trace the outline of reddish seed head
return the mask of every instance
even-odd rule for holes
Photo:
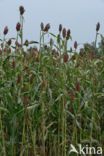
[[[74,44],[74,48],[77,49],[78,45],[77,41],[75,41]]]
[[[68,62],[69,56],[68,54],[64,54],[63,59],[64,63]]]
[[[19,31],[20,31],[21,26],[22,25],[18,22],[16,26],[17,33]]]
[[[41,31],[45,30],[44,29],[44,24],[45,23],[41,22],[40,27],[41,27]]]
[[[70,37],[71,32],[69,28],[67,31],[67,34],[66,39],[68,40]]]
[[[23,102],[24,106],[27,106],[29,104],[29,100],[30,101],[28,96],[26,95],[24,95],[23,98]]]
[[[4,29],[4,30],[3,34],[6,35],[7,35],[8,31],[8,27],[6,26]]]
[[[11,48],[8,48],[8,53],[11,53]]]
[[[15,44],[17,47],[21,47],[21,44],[17,41],[16,40]]]
[[[84,50],[85,49],[81,48],[79,54],[82,58],[84,55]]]
[[[66,36],[66,32],[67,34],[66,29],[67,28],[63,28],[62,35],[64,39]]]
[[[24,44],[24,45],[28,47],[29,43],[29,41],[27,39]]]
[[[96,25],[96,31],[98,32],[100,28],[100,24],[99,21]]]
[[[3,48],[5,49],[2,51],[7,52],[7,48]]]
[[[75,94],[73,92],[69,92],[69,96],[72,103],[73,102],[75,101]]]
[[[45,33],[46,31],[47,33],[50,28],[50,24],[49,23],[47,24],[46,25],[44,29]]]
[[[12,68],[15,68],[16,66],[16,64],[14,60],[12,62]]]
[[[80,90],[80,84],[81,83],[77,82],[75,88],[76,86],[76,91],[79,92]]]
[[[61,34],[62,28],[62,24],[60,24],[59,27],[59,31]]]
[[[20,15],[23,15],[25,11],[24,7],[22,6],[19,7]]]
[[[21,81],[21,75],[18,75],[17,78],[17,83],[18,85]]]
[[[9,46],[10,46],[12,42],[10,38],[7,43]]]

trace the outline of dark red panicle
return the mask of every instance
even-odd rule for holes
[[[19,7],[20,15],[23,15],[25,11],[24,7],[22,6]]]
[[[74,44],[74,48],[77,49],[78,45],[77,41],[75,41]]]
[[[96,31],[98,32],[100,28],[100,23],[98,22],[96,26]]]
[[[66,28],[63,28],[62,34],[63,38],[67,38],[66,37],[67,31],[66,33]]]
[[[59,33],[61,33],[62,29],[62,24],[60,24],[59,27]]]
[[[22,25],[18,22],[16,26],[17,33],[19,31],[20,31],[21,26]]]
[[[44,29],[44,24],[45,23],[41,22],[40,27],[41,27],[41,31],[45,30]]]
[[[63,57],[63,59],[64,63],[68,62],[69,56],[66,52]]]
[[[3,34],[6,35],[7,35],[8,31],[8,27],[6,26],[4,29]]]
[[[44,29],[44,32],[48,32],[50,28],[50,24],[49,23],[47,24],[46,25]]]
[[[71,32],[69,28],[67,31],[67,34],[66,39],[68,40],[70,37]]]
[[[76,86],[76,91],[79,92],[80,90],[80,84],[77,80],[76,84],[75,88]]]

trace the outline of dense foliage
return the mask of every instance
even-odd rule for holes
[[[11,39],[7,41],[6,36],[8,32],[8,27],[5,27],[4,32],[4,38],[2,41],[0,53],[0,155],[5,156],[69,156],[70,144],[76,145],[79,143],[86,144],[92,146],[99,146],[103,147],[104,143],[104,56],[103,37],[97,48],[95,39],[94,45],[90,44],[85,44],[78,54],[77,49],[78,45],[76,41],[74,43],[74,49],[67,50],[68,39],[71,39],[71,31],[61,27],[62,25],[59,26],[59,34],[55,35],[49,32],[50,26],[48,23],[45,27],[41,22],[40,42],[31,42],[27,41],[23,44],[23,15],[25,11],[21,5],[20,10],[20,23],[17,23],[16,27],[17,33],[17,37],[14,44],[11,43]],[[48,34],[52,37],[49,43],[45,44],[44,36]],[[29,47],[29,45],[39,43],[39,48]],[[99,23],[96,28],[96,38],[97,38],[99,27]],[[21,39],[19,43],[19,38]]]

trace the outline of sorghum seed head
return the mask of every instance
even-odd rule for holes
[[[8,48],[8,53],[11,53],[11,48]]]
[[[74,44],[74,48],[77,49],[78,45],[77,41],[75,41]]]
[[[64,63],[68,62],[69,56],[66,52],[63,57],[63,59]]]
[[[28,47],[29,43],[29,41],[27,39],[24,44],[24,45]]]
[[[23,98],[23,102],[24,106],[27,106],[29,103],[29,96],[24,95]]]
[[[71,91],[70,90],[69,95],[71,102],[74,102],[75,98],[75,94]]]
[[[67,31],[66,39],[68,40],[70,37],[71,32],[69,28]]]
[[[21,47],[21,44],[17,41],[16,40],[15,44],[17,47]]]
[[[19,7],[20,15],[23,15],[25,11],[24,7],[22,6]]]
[[[59,31],[61,34],[62,28],[62,24],[60,24],[59,27]]]
[[[12,64],[12,68],[15,68],[16,67],[16,63],[14,59],[13,58]]]
[[[7,52],[7,48],[5,48],[4,47],[3,52]]]
[[[7,43],[9,46],[10,46],[12,42],[10,38]]]
[[[80,90],[80,83],[78,82],[76,82],[75,88],[77,89],[75,90],[79,92]]]
[[[44,45],[44,49],[47,50],[48,48],[48,46],[46,45]]]
[[[19,31],[20,31],[21,26],[22,25],[18,22],[16,26],[17,33]]]
[[[79,54],[82,58],[84,55],[84,48],[81,48]]]
[[[41,31],[45,30],[44,29],[44,23],[42,21],[40,27],[41,27]]]
[[[100,28],[100,24],[99,21],[96,25],[96,31],[98,32]]]
[[[4,29],[4,30],[3,34],[6,35],[7,35],[8,31],[8,27],[6,26]]]
[[[18,85],[21,81],[21,75],[18,75],[17,77],[17,81],[16,81]]]
[[[47,33],[50,28],[50,24],[49,23],[47,24],[46,25],[44,29],[45,33],[46,31]]]
[[[66,28],[63,28],[62,35],[64,39],[66,36]]]
[[[57,58],[59,55],[58,51],[56,49],[52,49],[52,55]]]

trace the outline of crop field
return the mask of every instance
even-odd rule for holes
[[[79,144],[86,145],[92,147],[101,147],[104,151],[104,38],[102,34],[100,34],[100,23],[98,22],[95,28],[95,38],[93,44],[85,43],[79,51],[78,48],[79,44],[75,41],[72,48],[69,48],[69,41],[72,40],[71,30],[65,28],[60,24],[56,35],[50,32],[51,27],[49,23],[47,24],[41,23],[40,28],[40,41],[24,41],[23,36],[24,20],[25,10],[23,6],[19,6],[20,19],[16,26],[16,38],[7,38],[10,29],[6,26],[3,32],[3,36],[0,40],[0,156],[77,156],[74,152],[70,153],[70,144],[76,146]],[[45,41],[47,34],[49,39],[50,38],[48,42]],[[98,36],[100,37],[100,41],[98,43]],[[96,156],[102,156],[104,155],[98,154]]]

